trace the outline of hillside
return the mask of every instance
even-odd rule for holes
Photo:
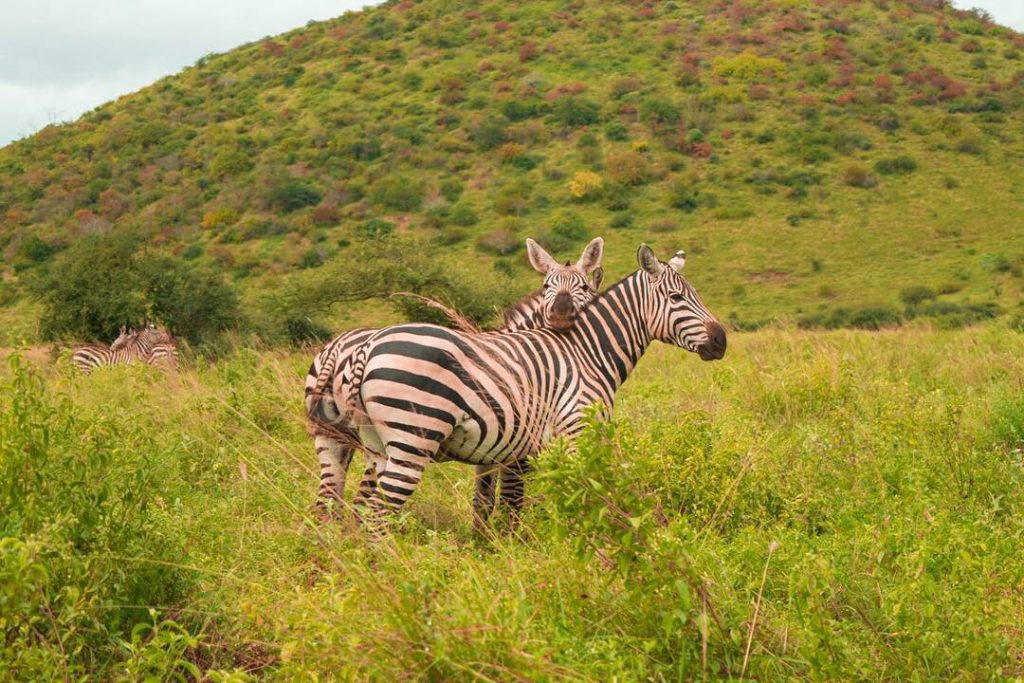
[[[95,110],[73,124],[53,126],[0,150],[0,244],[4,257],[0,320],[35,316],[24,285],[84,234],[122,231],[146,237],[155,249],[193,263],[210,263],[229,274],[248,302],[287,283],[300,271],[345,263],[356,243],[394,232],[421,239],[467,272],[511,279],[507,291],[524,293],[534,281],[517,247],[530,235],[566,257],[593,234],[606,236],[608,275],[618,278],[632,268],[635,246],[644,240],[667,252],[688,249],[691,277],[713,307],[741,327],[777,319],[809,325],[884,324],[903,314],[905,304],[950,326],[995,314],[1018,315],[1024,292],[1024,236],[1019,220],[1024,198],[1024,36],[938,2],[750,1],[459,3],[426,0],[394,3],[320,23],[201,60],[185,71]]]

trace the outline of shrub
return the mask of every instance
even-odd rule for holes
[[[362,223],[359,227],[359,231],[362,236],[373,239],[378,239],[387,237],[393,234],[396,228],[395,224],[389,221],[378,218],[373,218]]]
[[[559,213],[555,218],[550,231],[557,236],[573,242],[582,241],[588,237],[588,232],[582,217],[572,211],[565,210]]]
[[[611,141],[624,141],[628,139],[628,127],[620,121],[616,120],[608,123],[605,127],[604,132],[607,139]]]
[[[611,211],[622,211],[629,208],[631,191],[627,185],[619,183],[607,187],[604,192],[605,201],[604,206]]]
[[[641,110],[643,117],[654,123],[661,124],[675,124],[681,119],[681,109],[677,105],[670,101],[658,98],[650,98],[644,101]]]
[[[22,238],[18,246],[18,257],[26,262],[33,263],[41,263],[47,260],[56,252],[56,248],[52,246],[33,233]]]
[[[522,245],[521,241],[517,234],[508,228],[500,227],[483,234],[479,237],[476,243],[477,248],[481,251],[498,255],[507,255],[515,253]]]
[[[371,193],[371,199],[377,203],[398,211],[416,211],[422,205],[424,190],[421,182],[404,177],[392,176],[379,181]]]
[[[476,213],[467,204],[457,204],[449,211],[449,219],[454,225],[466,227],[476,224],[479,219]]]
[[[575,199],[580,200],[591,199],[600,194],[603,184],[601,176],[596,173],[589,171],[580,171],[575,173],[569,183],[569,189],[571,196]]]
[[[698,193],[693,182],[688,181],[681,179],[676,179],[669,185],[668,202],[671,207],[688,213],[692,212],[697,209],[699,204],[698,197]]]
[[[743,80],[753,80],[782,73],[785,67],[779,59],[762,57],[748,51],[731,57],[718,57],[713,60],[712,69],[716,76],[733,77]]]
[[[323,197],[319,191],[303,182],[296,180],[287,180],[273,187],[270,192],[268,198],[272,206],[286,212],[291,212],[307,206],[318,204]]]
[[[539,102],[527,100],[515,99],[505,102],[502,106],[502,113],[509,121],[521,121],[539,116],[543,113],[543,108]]]
[[[850,165],[844,169],[842,178],[844,183],[849,186],[865,189],[873,188],[877,185],[877,181],[864,167],[857,165]]]
[[[201,223],[202,227],[207,230],[216,230],[230,226],[237,222],[239,218],[238,213],[232,209],[227,207],[219,207],[206,212],[203,217]]]
[[[498,119],[484,118],[469,126],[468,131],[470,139],[478,146],[478,148],[485,151],[496,148],[503,144],[507,141],[507,122],[503,119]]]
[[[884,175],[904,175],[914,172],[917,168],[917,164],[915,160],[907,155],[879,160],[875,163],[874,170],[878,173]]]
[[[464,186],[458,179],[448,179],[443,182],[440,189],[442,194],[448,202],[453,203],[457,202],[464,190]]]
[[[555,120],[566,127],[576,127],[598,123],[600,108],[598,104],[584,98],[575,96],[559,99],[553,108],[552,114]]]
[[[152,501],[162,495],[159,449],[152,438],[116,414],[91,420],[81,418],[81,408],[51,380],[43,381],[17,353],[8,359],[9,370],[0,389],[0,511],[0,617],[5,637],[0,642],[0,666],[9,680],[80,680],[103,678],[101,668],[126,654],[114,644],[129,638],[135,624],[149,619],[144,605],[174,605],[184,597],[190,580],[179,536],[167,533]],[[175,659],[157,678],[170,680],[179,661]],[[125,561],[139,556],[158,559],[154,562]]]
[[[900,290],[899,297],[902,302],[909,306],[916,306],[927,300],[931,300],[936,298],[936,292],[931,287],[920,285],[914,285]]]
[[[630,213],[625,212],[616,214],[609,223],[609,226],[614,229],[619,229],[631,227],[634,222],[634,216]]]
[[[609,175],[615,182],[627,185],[638,185],[647,181],[650,173],[647,161],[641,153],[630,151],[618,151],[607,156],[606,167]]]

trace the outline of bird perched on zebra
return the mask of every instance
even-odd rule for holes
[[[136,362],[176,369],[178,360],[176,344],[170,334],[149,325],[140,331],[122,327],[119,335],[109,347],[101,345],[93,344],[76,347],[72,354],[72,364],[86,374],[97,368]]]
[[[594,298],[580,313],[573,328],[560,333],[547,329],[472,334],[425,324],[407,324],[388,327],[369,335],[358,349],[347,373],[333,385],[335,398],[349,401],[359,438],[371,458],[375,475],[365,490],[361,486],[356,502],[374,513],[399,510],[416,489],[428,462],[450,460],[479,465],[505,465],[514,467],[560,436],[572,441],[582,429],[585,408],[601,404],[604,418],[611,412],[616,392],[654,340],[676,345],[711,361],[724,357],[727,332],[680,273],[686,257],[680,252],[667,263],[660,262],[649,247],[642,244],[637,253],[639,269]]]
[[[363,448],[354,416],[342,395],[346,386],[345,378],[353,373],[352,363],[363,344],[379,330],[362,328],[346,332],[328,343],[314,359],[308,372],[305,389],[305,402],[321,470],[317,507],[326,512],[332,502],[342,505],[346,472],[355,450]],[[600,264],[603,254],[603,238],[596,238],[589,243],[576,263],[561,265],[531,238],[526,240],[528,258],[534,269],[545,275],[543,286],[505,311],[503,318],[506,331],[544,327],[564,331],[572,327],[579,313],[595,296],[604,274]],[[476,500],[488,500],[493,505],[495,468],[488,465],[478,471]],[[503,501],[507,492],[516,491],[519,472],[501,471]],[[367,468],[359,491],[374,487],[373,466]]]

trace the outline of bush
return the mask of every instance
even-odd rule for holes
[[[379,181],[371,193],[371,198],[374,202],[398,211],[416,211],[422,205],[424,190],[421,182],[406,177],[392,176]]]
[[[457,204],[449,211],[449,221],[455,225],[466,227],[474,225],[478,222],[479,218],[469,205],[463,204]]]
[[[615,182],[627,185],[639,185],[647,181],[650,173],[647,161],[641,153],[630,151],[621,151],[608,155],[606,166],[609,175]]]
[[[604,193],[605,199],[604,206],[611,211],[624,211],[630,207],[630,198],[631,192],[629,186],[617,183],[606,188]]]
[[[509,255],[515,253],[518,249],[522,247],[522,242],[516,233],[507,228],[499,227],[484,234],[479,237],[476,244],[477,248],[481,251],[497,255]]]
[[[681,109],[675,104],[667,100],[656,98],[650,98],[645,100],[641,108],[642,117],[656,124],[665,124],[669,125],[677,123],[681,117]]]
[[[550,231],[555,235],[571,242],[576,242],[584,240],[588,237],[588,232],[585,224],[581,216],[574,212],[565,210],[560,213],[556,216]]]
[[[850,165],[844,169],[842,178],[844,183],[849,186],[865,189],[869,189],[877,186],[877,181],[864,167],[857,165]]]
[[[386,220],[377,218],[373,218],[362,223],[359,227],[359,231],[363,237],[374,239],[378,239],[387,237],[393,234],[396,228],[395,224]]]
[[[875,163],[874,168],[877,173],[884,175],[904,175],[914,172],[917,168],[917,164],[915,160],[907,155],[879,160]]]
[[[31,234],[26,236],[19,242],[17,255],[22,261],[30,263],[41,263],[46,261],[58,250],[34,234]]]
[[[101,670],[126,654],[117,644],[129,638],[135,624],[150,619],[145,605],[172,605],[186,594],[190,580],[180,539],[159,526],[161,515],[151,503],[162,493],[157,444],[129,421],[114,415],[92,421],[80,419],[81,408],[58,388],[45,383],[16,353],[8,359],[9,370],[0,389],[0,510],[0,615],[5,637],[0,640],[0,668],[10,680],[106,679]],[[154,558],[151,563],[132,558]]]
[[[634,216],[630,213],[620,213],[615,215],[609,223],[609,227],[616,229],[621,229],[631,227],[634,222]]]
[[[569,187],[570,195],[575,199],[580,200],[591,199],[599,194],[603,186],[603,182],[601,176],[596,173],[589,171],[581,171],[574,174],[569,183]]]
[[[698,193],[693,182],[688,181],[681,179],[675,179],[669,187],[668,202],[671,207],[689,213],[694,211],[699,207]]]
[[[289,180],[272,187],[268,197],[270,203],[273,207],[286,212],[291,212],[309,206],[318,204],[323,197],[319,191],[303,182],[295,180]]]
[[[598,122],[600,109],[599,105],[582,97],[569,96],[561,99],[554,105],[552,113],[555,121],[566,127],[576,127],[594,124]]]
[[[628,127],[620,121],[616,120],[608,123],[605,127],[604,132],[607,139],[611,141],[624,141],[628,139]]]
[[[927,300],[932,300],[936,298],[936,292],[930,287],[919,285],[902,288],[899,293],[899,297],[902,302],[909,306],[916,306]]]

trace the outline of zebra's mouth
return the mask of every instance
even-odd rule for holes
[[[566,331],[570,329],[574,326],[576,319],[576,315],[549,315],[549,327],[557,331]]]

